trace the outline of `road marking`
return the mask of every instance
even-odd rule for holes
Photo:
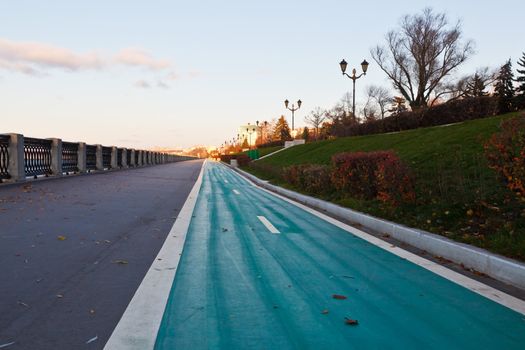
[[[459,285],[499,304],[525,315],[525,301],[522,300],[455,271],[400,248],[356,228],[342,222],[305,205],[264,188],[256,184],[242,175],[232,170],[236,176],[250,182],[259,189],[273,196],[277,197],[342,229],[378,247],[407,260]]]
[[[103,350],[136,350],[153,349],[164,312],[183,249],[186,236],[192,217],[193,212],[200,190],[207,161],[202,164],[199,176],[193,187],[160,251],[151,266],[105,346]]]
[[[275,227],[266,217],[262,216],[257,216],[257,217],[265,226],[271,233],[275,234],[279,234],[280,232]]]
[[[235,189],[234,188],[233,192],[238,195],[240,195],[240,192]]]

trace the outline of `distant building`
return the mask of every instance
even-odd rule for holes
[[[244,142],[244,140],[247,140],[248,145],[251,146],[255,146],[259,137],[261,132],[261,128],[259,126],[255,125],[248,124],[246,125],[241,125],[238,130],[239,137],[239,141],[242,145]]]

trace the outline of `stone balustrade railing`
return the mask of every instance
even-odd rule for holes
[[[162,152],[123,148],[111,146],[91,145],[81,142],[66,142],[59,139],[45,139],[29,138],[19,134],[0,134],[0,182],[18,182],[33,178],[95,172],[168,163],[188,160],[196,158],[174,155]]]

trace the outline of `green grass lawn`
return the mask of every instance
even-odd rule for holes
[[[259,156],[262,157],[274,152],[275,152],[283,148],[283,146],[273,146],[271,147],[259,148]]]
[[[332,155],[342,152],[385,150],[394,150],[416,174],[416,204],[404,205],[394,208],[376,201],[364,201],[351,198],[342,198],[336,194],[322,198],[357,210],[446,236],[456,240],[476,245],[510,257],[525,261],[525,206],[515,198],[513,193],[505,187],[494,171],[488,168],[483,149],[484,142],[494,133],[498,131],[501,121],[518,114],[514,113],[500,116],[476,120],[450,125],[419,129],[395,133],[342,138],[311,143],[294,147],[257,162],[247,170],[262,178],[268,179],[277,184],[288,187],[279,176],[281,168],[295,164],[329,164]]]

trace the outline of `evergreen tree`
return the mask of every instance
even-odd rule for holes
[[[308,127],[305,126],[302,133],[302,138],[306,141],[308,141],[310,137],[309,131]]]
[[[514,95],[513,79],[512,64],[510,58],[500,69],[499,73],[496,80],[495,89],[495,94],[498,98],[498,110],[500,114],[509,112],[513,109],[512,102]]]
[[[517,81],[519,85],[517,88],[517,93],[520,95],[525,96],[525,52],[524,52],[522,57],[517,62],[518,66],[522,67],[524,69],[517,69],[518,75],[518,76],[516,80]]]
[[[277,121],[274,127],[273,134],[273,139],[276,140],[286,141],[292,139],[289,126],[284,116],[281,116]]]
[[[485,87],[485,83],[481,77],[477,72],[469,81],[467,84],[466,92],[465,93],[465,97],[479,97],[486,96],[489,94],[485,91],[486,85]]]

